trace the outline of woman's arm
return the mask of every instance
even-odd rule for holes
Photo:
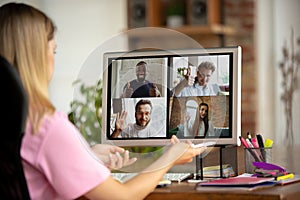
[[[163,176],[171,167],[175,165],[187,163],[192,161],[195,156],[201,154],[205,149],[205,147],[196,149],[192,148],[189,144],[185,143],[178,143],[173,145],[158,159],[152,164],[136,176],[128,181],[126,183],[122,184],[110,177],[90,191],[85,194],[86,197],[90,199],[142,199],[146,197],[149,193],[153,191]]]
[[[96,144],[91,147],[92,150],[96,155],[106,166],[107,167],[112,170],[113,169],[119,169],[126,166],[133,164],[137,159],[136,157],[130,158],[129,153],[129,151],[117,146],[105,144]]]

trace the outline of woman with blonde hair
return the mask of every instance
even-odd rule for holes
[[[53,74],[54,66],[54,56],[56,47],[55,36],[55,27],[52,21],[42,12],[31,6],[20,3],[9,3],[0,7],[0,54],[17,69],[29,99],[29,111],[24,138],[22,139],[21,156],[31,199],[73,199],[84,196],[89,199],[143,199],[153,190],[162,177],[172,166],[189,162],[197,155],[203,152],[205,148],[194,149],[188,143],[180,143],[177,138],[172,138],[170,147],[159,159],[133,178],[123,184],[113,179],[110,175],[110,168],[118,168],[132,163],[136,160],[129,157],[128,152],[121,148],[108,145],[99,144],[90,148],[81,136],[77,129],[69,122],[66,114],[57,111],[49,99],[48,87]]]

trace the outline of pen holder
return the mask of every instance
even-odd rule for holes
[[[251,174],[255,173],[255,171],[256,167],[251,163],[256,162],[272,162],[272,148],[244,148],[245,154],[245,172],[247,173],[251,173]]]

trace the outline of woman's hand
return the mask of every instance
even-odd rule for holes
[[[170,138],[171,144],[181,143],[180,142],[180,140],[174,135],[172,135],[171,140]]]
[[[199,155],[205,151],[206,149],[206,147],[195,148],[191,146],[192,142],[189,140],[185,143],[186,149],[184,153],[175,161],[175,165],[188,163],[192,161],[195,156]],[[174,135],[171,138],[171,143],[174,145],[182,144],[179,146],[183,146],[180,148],[184,148],[184,143],[181,143],[179,139]]]
[[[91,148],[93,151],[101,161],[103,161],[106,166],[111,169],[119,169],[126,166],[133,164],[137,159],[135,158],[136,157],[130,158],[129,153],[129,151],[117,146],[110,145],[106,144],[97,144],[91,147]]]
[[[172,135],[171,140],[170,138],[171,144],[175,144],[180,143],[180,140],[174,135]],[[187,140],[186,143],[190,145],[193,143],[189,140]]]
[[[194,158],[198,155],[202,154],[206,149],[206,147],[202,147],[196,148],[192,147],[190,144],[179,142],[181,143],[178,143],[174,144],[172,150],[171,150],[174,154],[178,154],[177,151],[180,152],[180,151],[182,152],[180,156],[174,161],[174,165],[177,165],[184,164],[192,162]]]

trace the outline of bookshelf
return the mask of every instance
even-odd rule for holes
[[[199,43],[204,47],[208,47],[225,46],[225,35],[233,35],[236,31],[231,27],[224,24],[222,15],[223,15],[223,0],[127,0],[128,25],[128,29],[140,28],[143,27],[160,27],[180,32],[190,37]],[[138,48],[143,45],[147,44],[147,40],[150,45],[152,41],[147,38],[152,36],[145,34],[131,34],[129,40],[129,46],[133,48]],[[176,24],[167,22],[170,17],[174,15],[178,15],[182,17],[182,20]]]

